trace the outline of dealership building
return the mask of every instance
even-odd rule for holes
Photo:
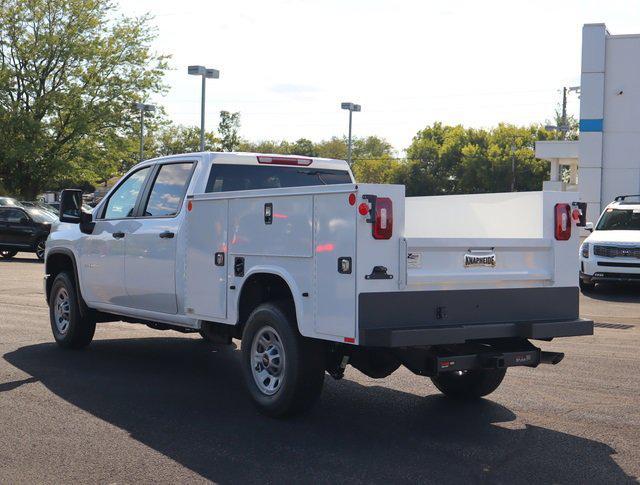
[[[640,35],[611,35],[604,24],[588,24],[583,26],[580,98],[580,130],[579,141],[538,142],[536,146],[536,156],[551,161],[551,177],[543,186],[548,190],[578,190],[582,201],[588,202],[588,219],[595,222],[602,209],[619,194],[640,194]],[[561,165],[569,166],[569,179],[561,181]]]

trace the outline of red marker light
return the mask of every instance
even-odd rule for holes
[[[368,204],[364,203],[364,202],[360,204],[358,208],[359,214],[364,216],[370,213]]]
[[[187,209],[189,212],[192,211],[193,205],[192,206],[192,201],[189,201],[187,207]]]
[[[348,200],[350,205],[352,206],[355,205],[356,201],[356,195],[352,193],[349,196]]]

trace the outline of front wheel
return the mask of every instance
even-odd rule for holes
[[[296,329],[295,315],[289,305],[279,305],[267,303],[257,307],[247,320],[242,339],[242,364],[245,383],[252,399],[262,413],[275,417],[282,417],[292,415],[306,411],[317,401],[323,386],[325,366],[322,343],[301,336]]]
[[[447,372],[431,378],[435,386],[445,395],[457,399],[476,399],[488,395],[497,389],[505,377],[506,372],[506,368],[500,369],[488,369]]]
[[[81,314],[74,283],[72,278],[66,271],[57,275],[52,285],[49,300],[51,326],[54,338],[57,344],[62,347],[77,349],[89,345],[93,338],[96,324],[95,320]]]
[[[17,251],[7,250],[3,250],[1,251],[0,252],[0,257],[2,257],[4,259],[12,259],[17,253]]]

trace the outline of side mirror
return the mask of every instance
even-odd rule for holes
[[[60,201],[59,216],[60,221],[63,222],[78,224],[81,222],[82,191],[78,189],[64,189],[61,193]]]
[[[30,223],[30,219],[28,217],[24,216],[19,220],[19,224],[24,225],[28,225]]]
[[[587,222],[585,225],[585,230],[590,231],[588,232],[593,232],[594,228],[594,226],[593,222]]]

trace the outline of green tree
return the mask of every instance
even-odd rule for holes
[[[151,137],[150,144],[152,147],[155,156],[164,156],[185,153],[200,152],[200,128],[195,126],[183,126],[170,124],[157,130]],[[220,140],[212,130],[205,133],[205,151],[216,151],[220,150]]]
[[[220,145],[222,151],[237,151],[240,145],[240,139],[238,133],[240,125],[240,113],[236,112],[220,111],[220,120],[218,129],[220,136]]]
[[[499,192],[510,191],[515,180],[515,190],[540,190],[543,182],[548,176],[549,167],[547,162],[535,158],[535,141],[555,138],[556,134],[545,130],[539,126],[519,127],[502,123],[490,130],[465,128],[461,126],[444,126],[438,122],[417,133],[407,151],[408,160],[399,166],[394,175],[396,182],[406,184],[408,195],[458,194],[464,193]]]
[[[148,17],[130,18],[117,15],[114,2],[106,0],[4,0],[0,4],[0,153],[0,180],[7,190],[29,198],[51,185],[57,179],[82,177],[103,178],[124,157],[124,153],[110,155],[113,167],[103,167],[100,174],[91,173],[96,155],[107,150],[106,145],[115,139],[132,137],[135,115],[130,108],[132,101],[143,100],[150,94],[163,90],[162,77],[167,66],[166,57],[155,54],[150,47],[156,35],[150,26]],[[129,149],[124,142],[122,148]]]

